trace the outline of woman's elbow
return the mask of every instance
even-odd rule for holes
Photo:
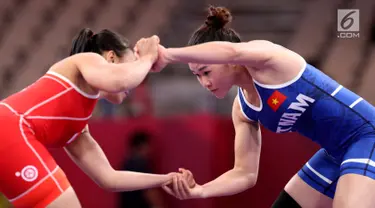
[[[117,191],[116,190],[116,176],[114,173],[116,172],[108,172],[105,174],[99,175],[96,177],[92,177],[92,180],[102,189],[106,191],[113,192]]]
[[[251,173],[253,174],[248,174],[246,177],[246,184],[248,189],[254,187],[256,185],[257,181],[257,174],[255,174]]]
[[[111,178],[105,178],[101,179],[97,178],[99,179],[94,179],[95,183],[102,189],[106,191],[113,192],[115,191],[115,189],[114,185],[110,179]]]

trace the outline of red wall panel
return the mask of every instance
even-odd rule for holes
[[[97,120],[90,123],[91,132],[103,149],[111,163],[116,169],[120,168],[127,155],[127,141],[129,133],[137,129],[145,129],[153,135],[152,143],[154,151],[154,160],[155,168],[158,173],[168,173],[182,167],[189,169],[193,172],[198,183],[204,183],[218,176],[231,168],[233,164],[233,155],[234,133],[231,119],[207,115],[197,115],[193,116],[179,116],[161,119],[146,117],[130,120]],[[165,198],[168,203],[168,207],[178,208],[203,207],[216,207],[220,208],[229,207],[243,207],[245,203],[248,207],[264,208],[269,207],[285,184],[313,154],[318,148],[310,141],[295,134],[277,135],[262,129],[263,139],[261,161],[258,183],[254,188],[235,196],[207,199],[180,201],[165,194]],[[50,150],[59,164],[65,171],[84,207],[88,208],[105,207],[112,208],[116,207],[117,194],[102,190],[71,162],[63,150]]]

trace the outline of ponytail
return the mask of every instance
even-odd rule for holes
[[[128,41],[122,36],[118,34],[106,29],[102,30],[95,34],[93,31],[88,28],[83,28],[74,38],[72,42],[72,46],[71,50],[70,55],[71,56],[75,54],[87,52],[91,52],[96,53],[102,55],[106,51],[113,51],[118,57],[122,57],[129,48],[130,50]]]
[[[92,51],[91,42],[92,44],[92,39],[94,35],[94,32],[88,28],[83,28],[79,33],[73,40],[70,55],[71,56],[78,53],[86,52],[90,52]]]

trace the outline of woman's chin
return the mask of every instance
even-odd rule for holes
[[[213,93],[215,97],[219,99],[223,99],[225,96],[225,94],[221,93]]]

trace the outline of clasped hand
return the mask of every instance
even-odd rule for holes
[[[166,67],[169,63],[168,59],[167,58],[167,50],[163,46],[159,44],[161,42],[160,41],[159,37],[154,35],[148,38],[142,38],[138,40],[134,48],[134,52],[137,59],[140,59],[146,57],[153,63],[152,68],[149,70],[152,72],[159,72]]]
[[[200,198],[201,198],[203,194],[203,190],[202,186],[201,186],[196,183],[192,173],[188,170],[181,168],[180,168],[178,173],[174,174],[171,180],[162,186],[163,189],[169,194],[181,200],[187,199]]]

